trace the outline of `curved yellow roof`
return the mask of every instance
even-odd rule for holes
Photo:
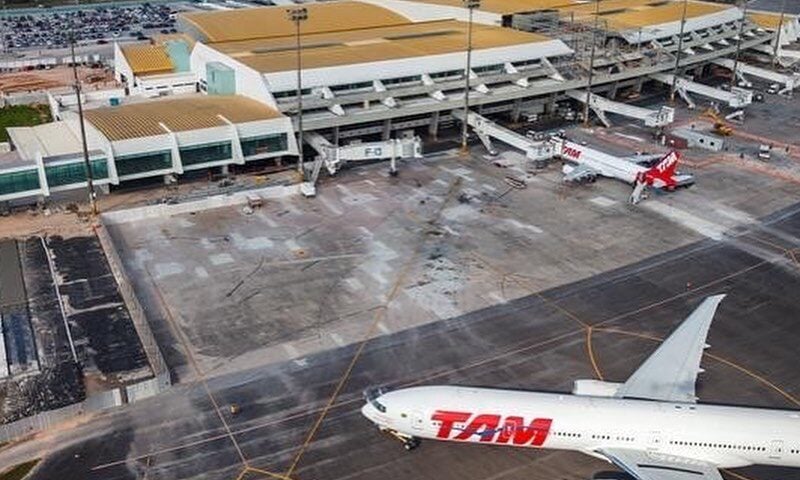
[[[193,95],[180,97],[86,110],[85,117],[91,124],[111,141],[162,135],[167,133],[160,124],[164,125],[171,131],[176,132],[223,126],[227,125],[220,115],[234,123],[240,123],[277,118],[282,115],[267,105],[252,99],[237,95]]]
[[[287,19],[286,7],[259,7],[246,9],[180,14],[181,21],[201,33],[207,42],[224,42],[271,38],[294,35],[296,25]],[[343,31],[407,23],[409,19],[390,10],[369,4],[352,1],[304,4],[308,11],[308,19],[301,23],[301,31],[304,35],[309,34]]]
[[[336,32],[302,36],[302,60],[305,68],[320,68],[352,64],[360,64],[453,53],[464,51],[468,23],[452,20],[441,20]],[[295,38],[287,37],[211,44],[213,48],[262,73],[272,73],[296,69]],[[546,36],[510,29],[479,24],[473,26],[473,48],[478,50],[537,43],[549,41]]]
[[[607,21],[611,28],[619,29],[648,27],[671,22],[680,21],[682,16],[683,2],[674,0],[602,0],[598,3],[592,0],[482,0],[480,9],[485,11],[503,15],[544,10],[556,10],[563,16],[573,16],[580,19],[592,18],[599,5],[600,21]],[[715,4],[691,0],[688,4],[687,18],[693,18],[716,13],[732,7],[728,5]],[[463,5],[462,0],[413,0],[418,2],[458,7]]]
[[[174,66],[163,45],[147,45],[132,45],[120,47],[135,76],[169,73],[174,70]]]

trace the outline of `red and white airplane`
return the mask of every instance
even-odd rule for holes
[[[382,430],[404,441],[406,449],[413,449],[423,439],[531,448],[573,450],[610,462],[639,480],[723,480],[718,469],[742,467],[755,464],[800,467],[800,411],[794,411],[696,404],[695,384],[709,328],[723,294],[707,298],[638,369],[624,384],[578,379],[572,394],[535,393],[526,391],[450,386],[422,386],[394,391],[370,390],[365,393],[367,401],[361,412]]]
[[[645,188],[649,187],[658,189],[669,190],[693,184],[693,176],[678,173],[677,168],[680,158],[679,152],[671,151],[662,157],[653,167],[643,166],[641,160],[636,157],[624,158],[617,157],[562,138],[556,145],[560,157],[566,161],[563,168],[564,182],[593,182],[599,176],[617,179],[634,186],[634,190],[630,198],[630,202],[635,204],[641,201]]]

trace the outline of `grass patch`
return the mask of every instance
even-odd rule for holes
[[[0,142],[4,142],[8,141],[8,134],[6,129],[9,127],[30,126],[41,124],[50,121],[49,107],[44,105],[39,105],[31,106],[21,105],[19,106],[8,106],[0,109]]]
[[[30,472],[39,462],[40,460],[36,459],[22,464],[17,465],[4,473],[0,473],[0,480],[23,480]]]

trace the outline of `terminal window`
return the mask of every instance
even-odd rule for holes
[[[5,195],[22,192],[40,189],[39,179],[37,170],[28,170],[6,173],[0,175],[0,195]]]
[[[281,152],[287,150],[288,146],[287,137],[286,133],[277,134],[254,137],[243,139],[241,141],[242,152],[244,157],[248,157],[264,153]]]

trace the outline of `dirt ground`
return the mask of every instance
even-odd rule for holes
[[[35,70],[20,72],[0,73],[0,92],[4,93],[25,92],[71,87],[73,80],[73,73],[71,68],[65,66],[46,70]],[[112,87],[116,85],[111,71],[104,68],[79,67],[78,72],[85,89],[89,90]]]

